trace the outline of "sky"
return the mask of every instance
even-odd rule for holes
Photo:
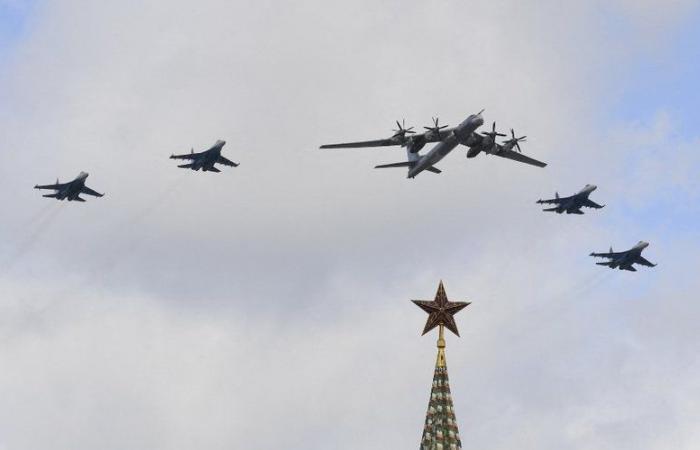
[[[414,449],[420,440],[435,359],[435,333],[420,337],[427,316],[408,300],[432,298],[441,279],[450,298],[473,302],[456,317],[461,337],[447,336],[447,360],[463,448],[602,450],[694,449],[699,438],[700,391],[698,277],[700,203],[697,94],[700,4],[690,0],[493,2],[433,1],[131,1],[113,2],[0,0],[0,189],[5,192],[0,247],[0,450],[69,449]],[[410,181],[403,170],[373,170],[373,165],[405,160],[402,149],[318,150],[320,144],[386,137],[398,118],[421,128],[434,116],[451,126],[483,108],[486,124],[529,136],[522,151],[550,164],[543,170],[483,155],[468,161],[459,147],[440,163],[441,175],[426,173]],[[179,170],[168,155],[207,148],[218,139],[227,140],[223,155],[242,164],[217,174]],[[542,213],[536,199],[574,193],[588,183],[599,185],[591,198],[607,207],[580,217]],[[88,186],[107,195],[82,204],[51,202],[31,186],[70,178],[89,171]],[[589,252],[627,249],[642,240],[652,243],[643,255],[659,266],[630,273],[596,267]]]

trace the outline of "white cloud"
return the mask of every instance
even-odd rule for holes
[[[616,143],[618,132],[596,122],[607,67],[617,50],[608,48],[605,34],[594,35],[596,4],[551,2],[534,7],[516,3],[334,3],[186,2],[90,3],[65,1],[44,4],[6,74],[0,116],[9,164],[0,167],[0,187],[11,193],[12,217],[3,223],[2,255],[18,255],[3,272],[0,329],[0,448],[238,448],[405,448],[419,441],[434,356],[434,336],[418,338],[424,316],[407,298],[430,296],[439,277],[445,278],[449,294],[475,301],[459,318],[463,339],[449,339],[448,357],[462,435],[471,447],[666,449],[691,447],[697,410],[684,396],[697,391],[698,369],[678,347],[695,340],[692,268],[698,262],[683,254],[690,235],[656,236],[648,256],[663,263],[656,269],[633,275],[596,270],[586,254],[613,241],[624,245],[661,230],[653,224],[620,218],[619,207],[656,192],[641,182],[648,174],[677,170],[678,182],[652,176],[649,186],[683,187],[685,196],[698,194],[690,174],[693,140],[677,139],[678,156],[654,163],[654,151],[671,137],[670,119],[624,127],[620,135],[649,146],[643,151]],[[444,161],[442,176],[424,175],[410,182],[401,171],[373,171],[374,163],[403,160],[400,150],[321,152],[317,146],[330,141],[379,137],[400,117],[419,127],[437,114],[450,125],[484,106],[487,120],[530,136],[524,151],[551,163],[544,171],[484,156],[467,162],[460,149]],[[108,195],[83,205],[63,205],[52,219],[38,219],[47,209],[31,185],[90,170],[89,184]],[[541,214],[533,200],[556,190],[567,194],[588,182],[597,182],[606,210],[575,218]],[[181,173],[166,159],[170,153],[208,145],[220,137],[229,141],[224,152],[243,165],[218,175]],[[630,160],[645,177],[622,172]]]

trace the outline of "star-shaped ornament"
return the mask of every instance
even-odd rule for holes
[[[454,318],[455,314],[470,304],[470,302],[450,302],[447,297],[445,291],[442,281],[441,280],[434,301],[420,300],[411,300],[419,307],[429,314],[425,327],[423,331],[423,335],[440,325],[443,325],[459,337],[459,333]]]

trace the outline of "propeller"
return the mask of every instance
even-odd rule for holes
[[[392,130],[396,133],[391,137],[405,137],[406,134],[414,134],[413,127],[406,128],[405,125],[405,120],[404,118],[400,124],[398,120],[396,122],[398,129]]]
[[[448,127],[448,125],[439,126],[439,118],[433,117],[435,118],[432,118],[434,126],[432,127],[422,127],[425,129],[436,135],[438,139],[441,139],[441,130]]]
[[[518,152],[522,153],[521,149],[519,145],[519,142],[526,142],[526,140],[527,136],[516,137],[513,129],[511,127],[511,132],[512,138],[505,142],[504,141],[504,145],[512,145],[516,148]]]
[[[485,132],[480,134],[483,136],[490,137],[495,144],[496,137],[499,136],[503,137],[507,135],[500,133],[499,134],[496,130],[496,125],[494,121],[492,127],[492,132]]]

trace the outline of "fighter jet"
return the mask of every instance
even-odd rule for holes
[[[456,127],[440,126],[438,118],[433,118],[433,127],[423,127],[427,132],[419,133],[413,132],[413,127],[405,128],[405,122],[396,122],[397,128],[391,137],[377,140],[325,145],[321,145],[321,149],[377,147],[396,146],[406,147],[408,161],[374,166],[379,168],[408,167],[408,178],[414,178],[423,171],[442,173],[435,165],[460,144],[470,148],[466,157],[473,157],[482,152],[522,162],[540,167],[546,166],[546,164],[520,154],[518,143],[523,141],[524,137],[516,138],[513,132],[513,138],[500,144],[495,143],[496,136],[504,136],[500,134],[487,133],[483,135],[476,134],[476,129],[483,125],[483,110],[470,116]],[[423,154],[419,153],[426,145],[436,143],[430,150]],[[518,147],[518,152],[514,151],[514,147]]]
[[[227,143],[222,140],[218,140],[210,149],[196,153],[192,149],[190,154],[176,155],[171,155],[169,159],[178,159],[191,161],[190,163],[179,165],[177,166],[181,168],[188,168],[197,171],[201,169],[202,171],[221,172],[215,165],[216,163],[232,167],[236,167],[240,164],[231,161],[221,155],[222,148]]]
[[[559,193],[555,193],[555,199],[544,200],[540,199],[535,203],[540,204],[553,204],[557,206],[551,208],[543,209],[543,211],[552,211],[561,214],[565,212],[568,214],[584,214],[581,210],[582,207],[601,209],[606,205],[599,205],[588,198],[593,191],[597,189],[598,186],[587,184],[580,192],[568,197],[559,197]]]
[[[595,263],[598,265],[607,266],[613,269],[617,268],[621,270],[636,271],[632,264],[639,264],[650,267],[654,267],[657,266],[641,256],[641,252],[650,244],[641,240],[638,244],[629,250],[622,252],[613,252],[612,245],[609,253],[592,253],[589,255],[595,257],[608,258],[609,261]]]
[[[43,195],[43,197],[52,198],[59,200],[63,200],[85,202],[85,200],[79,196],[81,194],[85,194],[97,197],[101,197],[105,194],[101,194],[85,186],[85,181],[89,174],[85,172],[80,172],[80,174],[73,180],[67,183],[59,183],[58,178],[55,185],[35,185],[34,189],[40,189],[55,190],[55,193]]]

